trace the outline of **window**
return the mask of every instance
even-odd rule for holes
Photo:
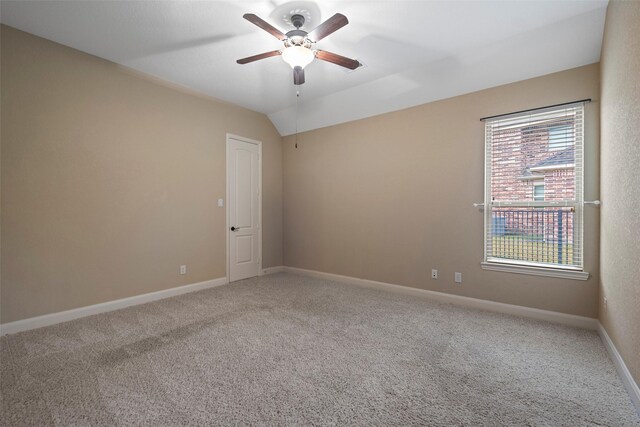
[[[568,147],[572,144],[574,139],[573,130],[573,126],[554,126],[549,129],[549,133],[548,146],[550,151],[562,150]]]
[[[534,183],[533,188],[533,200],[536,201],[544,201],[544,183]]]
[[[485,181],[485,257],[482,268],[512,271],[522,268],[525,273],[540,274],[542,270],[563,277],[572,277],[572,272],[581,272],[583,268],[582,243],[583,181],[583,102],[485,119],[486,176]],[[575,278],[585,278],[584,273],[579,273]]]

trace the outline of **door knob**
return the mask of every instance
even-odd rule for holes
[[[234,226],[233,225],[230,229],[232,230],[230,231],[236,231],[240,229],[238,228],[237,228]]]

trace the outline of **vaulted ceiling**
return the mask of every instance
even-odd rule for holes
[[[1,1],[1,22],[11,26],[189,88],[207,95],[267,114],[282,135],[350,121],[486,88],[547,74],[599,61],[607,0],[471,1],[237,1]],[[287,19],[292,13],[301,12],[310,18],[302,29],[310,30],[337,12],[347,15],[350,24],[317,43],[316,47],[360,60],[365,65],[352,73],[333,64],[316,60],[305,68],[306,84],[294,87],[290,68],[279,56],[244,65],[235,64],[236,59],[283,47],[280,41],[241,18],[247,12],[255,13],[284,32],[294,29]]]

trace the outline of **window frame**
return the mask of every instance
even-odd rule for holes
[[[484,199],[484,252],[481,267],[487,270],[581,280],[587,280],[590,274],[584,270],[584,153],[585,145],[584,124],[585,114],[584,101],[569,103],[498,116],[494,116],[483,119],[485,127],[485,176]],[[504,258],[490,257],[488,250],[488,235],[493,232],[492,225],[493,202],[491,200],[491,149],[489,145],[493,142],[488,138],[489,132],[487,128],[498,119],[507,118],[515,118],[533,113],[559,111],[570,107],[581,109],[580,122],[582,135],[580,142],[580,165],[576,156],[574,168],[575,178],[574,203],[535,201],[528,206],[533,207],[537,204],[552,207],[574,206],[574,239],[577,232],[580,255],[580,265],[556,265]],[[558,151],[546,146],[549,152]],[[495,207],[505,206],[499,204]]]

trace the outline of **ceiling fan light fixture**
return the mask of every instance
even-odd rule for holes
[[[291,46],[284,49],[282,56],[283,60],[293,68],[297,66],[303,68],[313,61],[315,56],[312,50],[308,48],[300,46]]]

